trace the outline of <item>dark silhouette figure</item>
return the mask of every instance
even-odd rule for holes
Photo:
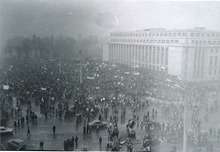
[[[30,136],[30,129],[28,125],[27,136]]]
[[[72,143],[72,147],[74,151],[74,136],[73,135],[71,141]]]
[[[40,143],[40,150],[43,150],[44,144],[44,142],[42,140]]]
[[[75,140],[76,149],[78,146],[78,137],[76,135]]]
[[[100,135],[99,140],[99,145],[101,148],[102,144],[102,137]]]
[[[57,134],[56,133],[56,126],[54,124],[52,130],[53,128],[53,135]]]

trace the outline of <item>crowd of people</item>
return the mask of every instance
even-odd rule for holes
[[[40,113],[46,119],[54,117],[58,119],[70,120],[75,116],[78,123],[83,122],[83,129],[85,134],[90,132],[88,123],[97,118],[100,120],[109,121],[112,125],[109,130],[109,139],[113,140],[115,135],[118,139],[118,130],[119,110],[121,115],[120,119],[122,123],[126,123],[124,118],[127,117],[127,109],[131,110],[133,115],[130,119],[134,120],[137,127],[145,130],[145,133],[149,132],[148,124],[151,121],[159,125],[156,137],[160,142],[181,143],[183,134],[183,114],[182,95],[182,91],[176,87],[180,84],[179,80],[168,75],[164,72],[157,72],[139,68],[132,68],[122,65],[107,63],[101,61],[89,60],[62,60],[54,59],[24,60],[13,60],[9,60],[7,64],[3,65],[0,70],[1,81],[0,83],[3,87],[0,92],[1,96],[1,123],[7,125],[7,120],[13,120],[15,128],[25,125],[25,120],[28,127],[30,122],[37,124],[38,118],[38,113],[32,109],[33,104],[40,107]],[[201,122],[196,117],[196,112],[192,120],[194,128],[201,128]],[[64,141],[64,149],[68,149],[68,145],[74,145],[75,138]]]

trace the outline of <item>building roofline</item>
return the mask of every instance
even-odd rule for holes
[[[137,30],[125,31],[115,31],[110,33],[127,33],[131,32],[132,33],[147,32],[205,32],[203,33],[210,32],[215,32],[220,33],[220,31],[215,30],[211,30],[207,29],[204,27],[194,27],[196,28],[184,29],[174,29],[158,28],[150,28]]]

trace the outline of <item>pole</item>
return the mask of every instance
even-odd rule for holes
[[[79,59],[80,57],[80,85],[82,85],[83,81],[82,83],[83,79],[82,81],[82,51],[80,49],[79,53],[80,55]]]
[[[187,109],[187,102],[186,104],[187,100],[186,102],[185,98],[183,98],[184,100],[183,99],[184,104],[183,102],[184,108],[184,123],[183,121],[184,125],[183,128],[184,126],[183,131],[183,152],[187,152],[187,138],[186,125],[186,121],[187,117],[186,119]]]

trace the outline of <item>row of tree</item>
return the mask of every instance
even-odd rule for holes
[[[7,57],[26,58],[79,58],[79,54],[80,46],[76,44],[78,44],[77,40],[71,37],[56,37],[52,36],[48,37],[39,37],[35,35],[31,36],[33,37],[18,37],[11,39],[8,40],[5,47],[3,52]],[[86,51],[82,51],[83,54],[86,55]]]

